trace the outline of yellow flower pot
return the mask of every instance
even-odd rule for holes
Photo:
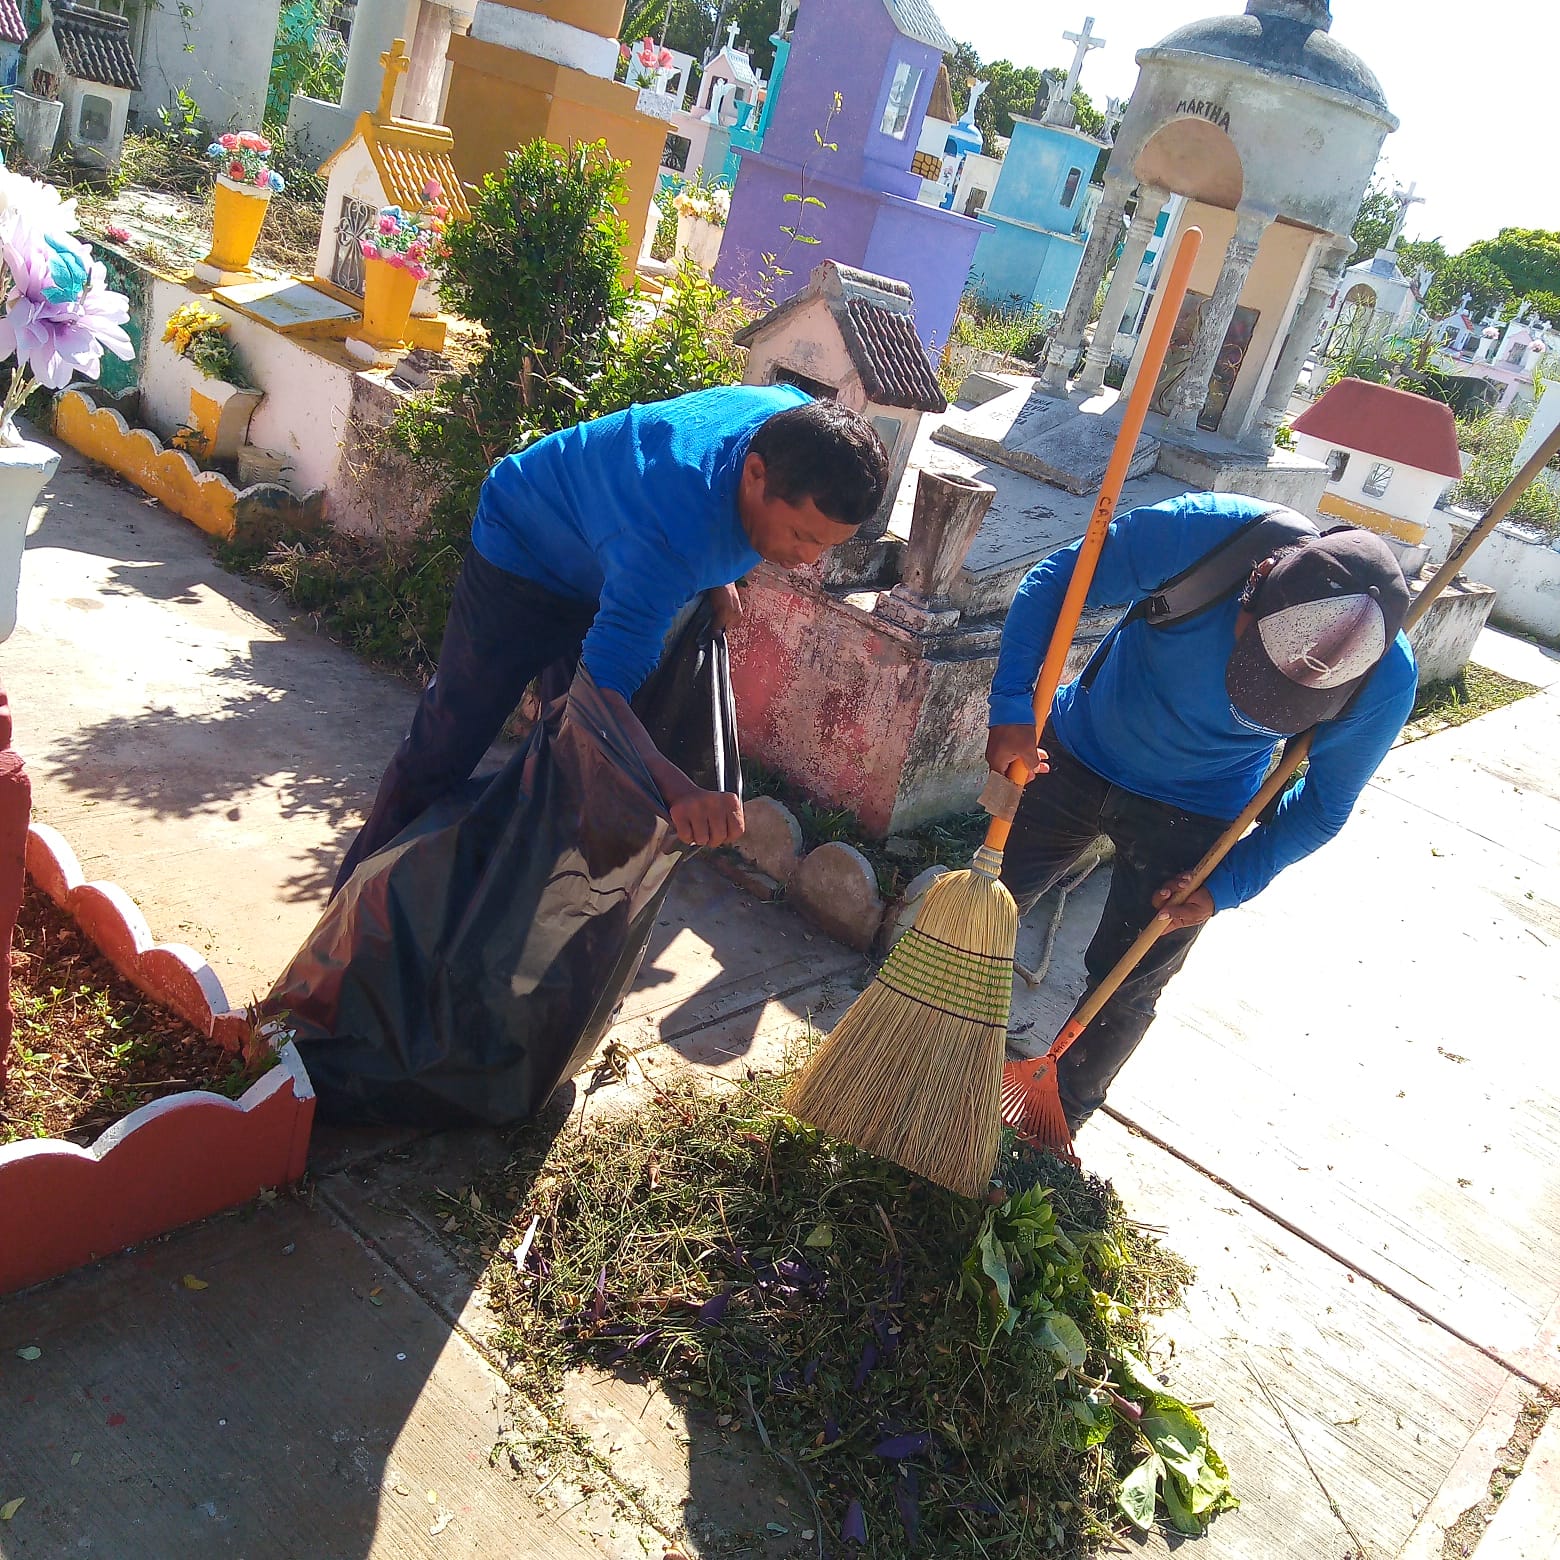
[[[247,271],[270,201],[270,193],[219,177],[215,186],[212,248],[202,265],[224,273]]]
[[[380,351],[391,351],[401,346],[406,339],[413,305],[419,283],[418,278],[405,268],[377,258],[365,258],[365,291],[361,331],[354,333]]]

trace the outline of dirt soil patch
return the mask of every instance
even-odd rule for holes
[[[121,977],[74,924],[45,894],[29,883],[16,928],[11,956],[12,1000],[16,1021],[7,1077],[0,1099],[0,1143],[47,1136],[84,1144],[141,1105],[170,1094],[201,1088],[237,1099],[260,1071],[156,1004]]]

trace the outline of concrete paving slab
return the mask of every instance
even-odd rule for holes
[[[501,1425],[506,1386],[472,1346],[421,1300],[384,1259],[335,1222],[285,1199],[251,1214],[216,1220],[6,1303],[0,1311],[0,1362],[9,1433],[0,1438],[0,1499],[27,1498],[4,1532],[7,1557],[95,1554],[142,1560],[194,1553],[297,1560],[363,1560],[510,1555],[550,1560],[617,1560],[624,1548],[600,1542],[575,1513],[547,1510],[525,1486],[487,1467]],[[30,1364],[15,1353],[28,1344],[43,1350]]]
[[[1163,1149],[1107,1121],[1089,1124],[1079,1142],[1088,1166],[1111,1179],[1136,1219],[1167,1230],[1167,1243],[1196,1267],[1198,1276],[1182,1309],[1155,1321],[1158,1360],[1167,1360],[1171,1388],[1187,1401],[1213,1401],[1203,1416],[1229,1467],[1242,1507],[1216,1521],[1197,1549],[1204,1560],[1395,1555],[1510,1375],[1487,1355],[1419,1317],[1306,1239],[1267,1218]],[[1163,1554],[1170,1546],[1161,1534],[1134,1547]]]
[[[1550,1560],[1560,1552],[1560,1415],[1552,1415],[1528,1455],[1525,1464],[1476,1548],[1477,1560]]]

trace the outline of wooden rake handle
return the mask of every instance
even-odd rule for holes
[[[1202,241],[1202,231],[1194,225],[1183,231],[1161,292],[1156,319],[1144,349],[1135,380],[1087,528],[1083,534],[1074,568],[1035,688],[1034,713],[1038,737],[1056,693],[1104,542],[1122,493]],[[992,817],[984,841],[987,850],[1003,852],[1011,830],[1011,818]],[[1006,779],[1021,788],[1030,777],[1024,766],[1016,759],[1006,772]]]
[[[1404,620],[1404,629],[1412,629],[1459,572],[1476,548],[1486,539],[1560,449],[1560,430],[1557,426],[1510,481],[1485,514],[1411,602]],[[1181,905],[1201,886],[1266,807],[1278,795],[1309,752],[1315,731],[1314,727],[1289,740],[1280,759],[1244,810],[1221,834],[1168,903]],[[1087,997],[1059,1033],[1048,1054],[1054,1062],[1072,1045],[1168,927],[1157,914],[1099,985]]]

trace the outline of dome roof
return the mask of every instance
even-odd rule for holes
[[[1214,17],[1181,27],[1139,55],[1139,61],[1163,53],[1191,54],[1224,59],[1270,73],[1284,75],[1315,83],[1347,95],[1392,118],[1379,80],[1357,55],[1332,39],[1312,22],[1265,10],[1261,13]]]

